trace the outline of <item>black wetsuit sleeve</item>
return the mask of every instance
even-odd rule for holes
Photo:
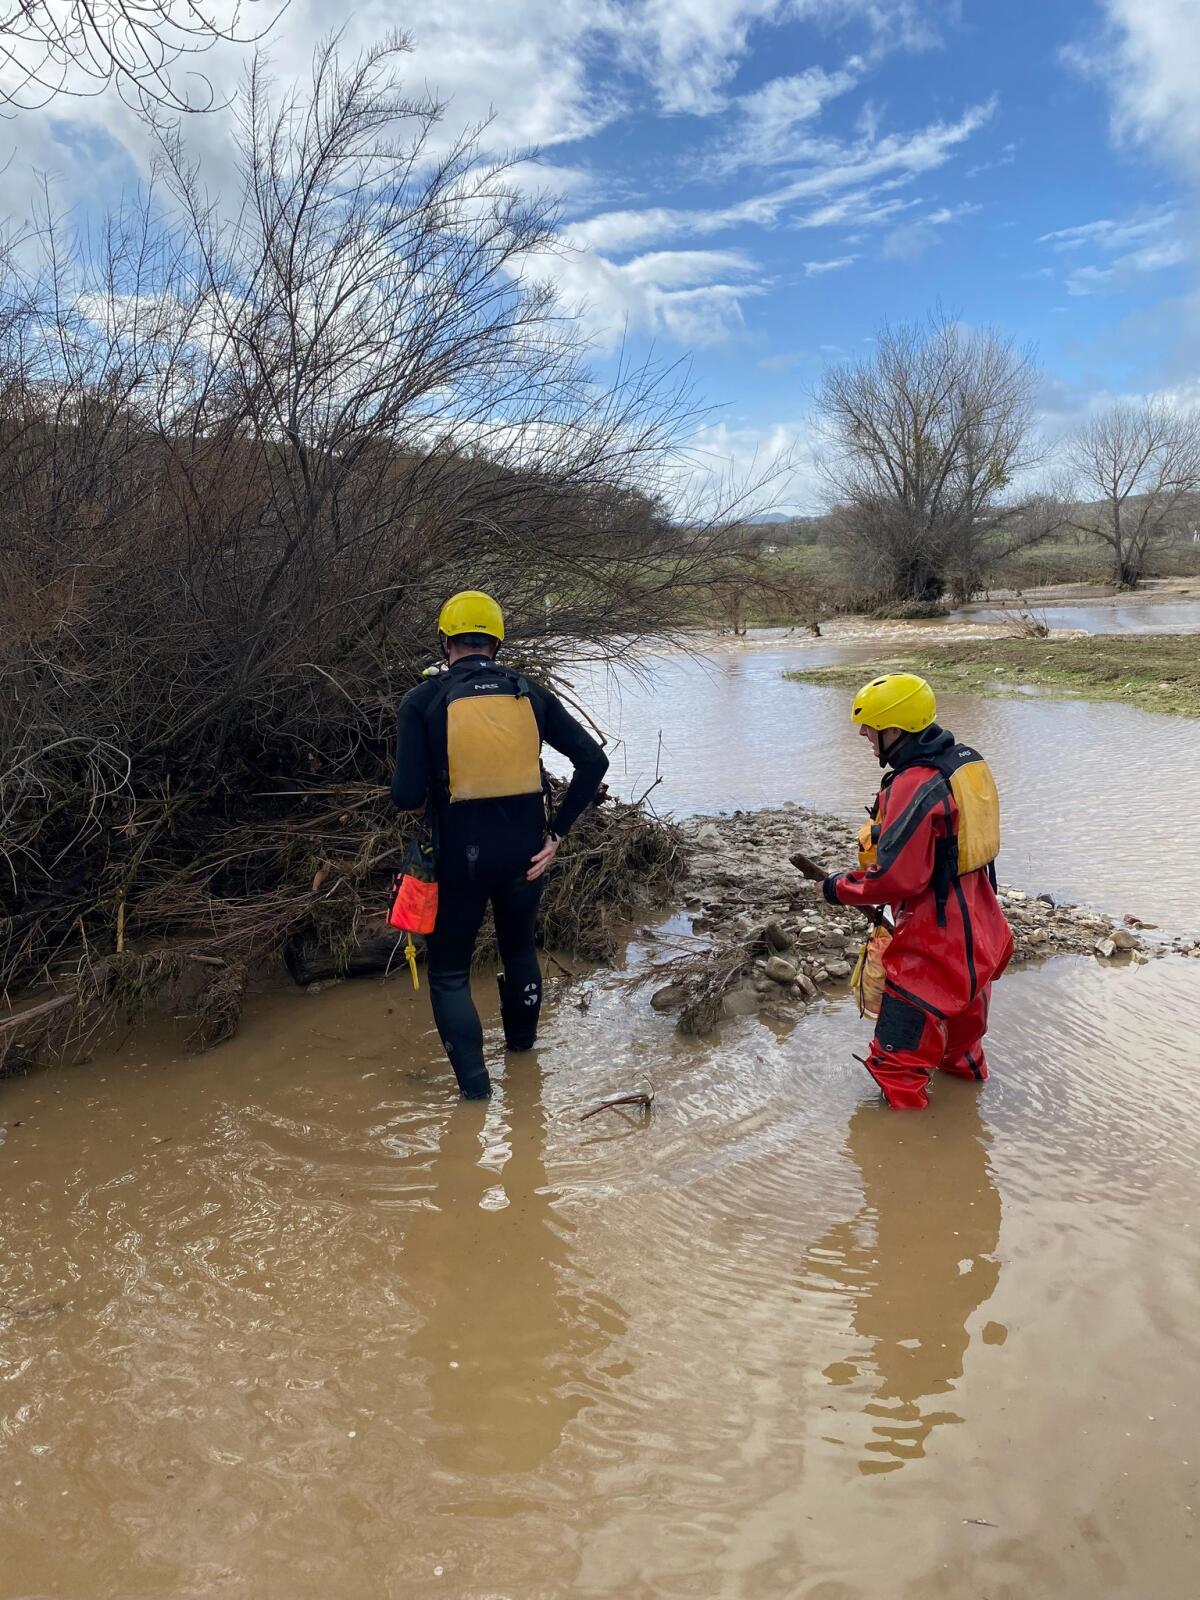
[[[396,756],[390,791],[393,804],[403,811],[417,811],[427,803],[429,788],[429,756],[422,696],[418,689],[405,696],[398,707]]]
[[[543,736],[545,743],[571,761],[574,771],[567,790],[550,823],[551,831],[563,838],[595,795],[610,763],[601,746],[563,706],[557,697],[543,689]]]

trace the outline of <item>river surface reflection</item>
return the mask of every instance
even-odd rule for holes
[[[1188,721],[1115,704],[945,695],[939,699],[939,718],[960,737],[982,749],[995,769],[1005,810],[1001,875],[1014,883],[1189,932],[1200,932],[1200,852],[1180,849],[1180,828],[1200,790],[1200,747]],[[877,785],[879,770],[849,721],[847,691],[782,680],[787,669],[846,659],[845,646],[792,647],[655,659],[648,675],[576,673],[575,691],[611,738],[612,786],[624,795],[640,795],[662,771],[655,803],[680,815],[777,805],[789,800],[858,822]]]

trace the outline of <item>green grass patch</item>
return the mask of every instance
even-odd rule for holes
[[[1016,685],[1033,685],[1052,697],[1119,701],[1152,711],[1191,716],[1200,716],[1200,635],[1115,635],[1062,640],[999,638],[906,649],[879,659],[876,671],[913,671],[929,678],[938,693],[963,692],[999,695],[1011,693]],[[786,672],[788,680],[858,689],[869,675],[860,664]]]

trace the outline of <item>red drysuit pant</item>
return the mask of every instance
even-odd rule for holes
[[[987,1026],[991,984],[986,985],[965,1009],[948,1017],[912,1003],[890,988],[886,990],[866,1066],[893,1109],[922,1109],[928,1105],[927,1087],[930,1075],[934,1070],[975,1081],[985,1081],[989,1074],[981,1042]]]

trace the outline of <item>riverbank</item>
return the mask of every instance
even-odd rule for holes
[[[996,695],[1031,688],[1048,697],[1115,700],[1151,711],[1188,716],[1200,715],[1200,645],[1194,635],[1137,634],[1058,638],[993,637],[908,647],[877,660],[878,671],[912,671],[931,678],[938,691]],[[862,680],[862,667],[854,663],[795,669],[783,674],[789,680],[857,689]]]
[[[691,934],[655,941],[656,955],[637,982],[654,986],[650,1002],[657,1010],[677,1012],[680,1032],[704,1036],[722,1019],[753,1015],[790,1025],[823,999],[844,1001],[867,921],[861,912],[828,905],[789,862],[797,850],[835,871],[854,862],[856,837],[848,823],[794,806],[780,808],[695,819],[684,826],[689,865],[681,886],[691,925]],[[1141,964],[1167,951],[1200,958],[1200,940],[1182,936],[1151,945],[1140,930],[1147,925],[1130,912],[1121,922],[1085,906],[1056,904],[1052,896],[1000,882],[1000,897],[1015,937],[1014,966],[1065,954]]]

